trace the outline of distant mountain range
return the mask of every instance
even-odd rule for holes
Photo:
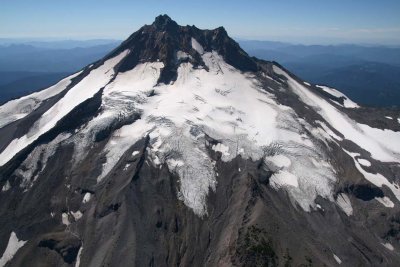
[[[87,47],[66,48],[58,49],[21,44],[15,44],[7,46],[0,46],[0,71],[18,71],[41,72],[72,72],[91,62],[95,61],[99,57],[104,56],[104,54],[112,50],[119,43],[109,43],[111,44],[106,44]]]
[[[41,38],[37,39],[7,38],[0,38],[0,46],[8,46],[18,44],[23,44],[32,46],[40,48],[57,49],[69,49],[76,48],[80,47],[81,48],[112,44],[114,43],[117,46],[122,40],[108,39],[101,39],[79,40],[74,40],[52,39],[45,39]]]
[[[365,105],[376,106],[400,106],[400,48],[393,47],[375,46],[371,47],[356,45],[340,45],[334,46],[312,45],[308,46],[304,45],[295,45],[287,43],[264,41],[248,41],[242,40],[238,42],[250,54],[261,59],[277,61],[298,76],[315,84],[325,84],[339,89],[357,102]]]
[[[238,40],[239,44],[251,55],[261,59],[276,61],[303,79],[312,83],[328,85],[339,89],[357,102],[369,106],[399,106],[400,100],[400,47],[348,45],[296,45],[288,43],[268,41]],[[0,39],[0,103],[49,86],[56,81],[105,55],[118,45],[122,41],[116,40],[49,40]]]
[[[113,40],[100,40],[78,41],[69,40],[65,41],[54,41],[50,42],[40,41],[28,41],[24,42],[20,40],[6,39],[0,39],[0,104],[12,99],[47,87],[69,74],[102,57],[116,47],[121,42]]]

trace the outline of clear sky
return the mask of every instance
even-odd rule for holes
[[[351,43],[400,44],[400,0],[257,0],[238,1],[198,0],[194,1],[186,0],[144,0],[140,1],[112,0],[0,0],[0,38],[43,38],[82,39],[104,38],[123,39],[136,30],[144,24],[151,24],[155,16],[162,14],[167,14],[181,25],[193,24],[200,28],[213,28],[224,25],[230,35],[237,38],[265,40],[288,41],[298,43]]]

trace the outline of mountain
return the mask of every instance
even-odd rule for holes
[[[331,46],[313,45],[309,46],[275,42],[261,41],[243,41],[239,42],[250,55],[263,59],[276,61],[296,75],[313,83],[319,84],[323,84],[340,89],[357,102],[368,106],[387,107],[395,106],[399,107],[400,99],[400,77],[399,73],[400,65],[400,49],[393,47],[368,47],[356,45],[343,45]]]
[[[150,25],[145,25],[106,56],[46,89],[6,103],[0,107],[0,265],[15,266],[337,266],[398,266],[400,262],[399,252],[400,224],[400,110],[362,107],[334,88],[310,84],[300,79],[278,64],[251,57],[220,27],[213,30],[202,30],[192,26],[180,26],[166,15],[161,15]]]

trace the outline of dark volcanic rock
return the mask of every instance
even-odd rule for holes
[[[64,232],[59,233],[49,234],[43,237],[43,239],[39,242],[38,247],[49,248],[47,249],[53,250],[60,254],[60,255],[66,263],[70,264],[76,261],[76,260],[81,244],[80,240],[74,236]]]
[[[19,240],[25,241],[6,266],[75,266],[79,261],[81,266],[336,266],[339,258],[343,266],[400,266],[400,205],[396,194],[400,180],[399,162],[381,161],[355,140],[347,140],[344,133],[334,127],[320,108],[304,100],[296,91],[294,83],[305,84],[302,80],[290,73],[277,63],[250,58],[227,33],[222,26],[213,30],[201,30],[193,26],[180,26],[166,15],[161,15],[150,25],[145,25],[104,58],[85,68],[65,90],[41,103],[37,109],[0,129],[0,154],[17,139],[28,140],[41,127],[39,119],[69,92],[79,95],[85,91],[74,92],[74,86],[123,51],[129,52],[103,73],[115,71],[93,94],[72,107],[55,125],[24,146],[17,142],[13,149],[21,149],[0,168],[0,256],[5,252],[13,232]],[[311,85],[305,85],[306,89],[325,104],[332,105],[349,122],[368,125],[384,132],[400,130],[395,120],[400,114],[395,110],[359,108],[350,110],[340,106],[345,99],[332,96]],[[163,64],[162,70],[152,69],[134,74],[119,84],[113,83],[139,65],[154,66],[157,61]],[[296,136],[296,141],[274,141],[253,149],[259,136],[280,138],[282,133]],[[363,172],[388,178],[385,186],[365,177]],[[204,55],[192,46],[193,37],[208,54]],[[241,110],[237,107],[251,96],[257,98]],[[175,113],[155,114],[166,107],[174,109]],[[270,104],[275,108],[261,109],[255,107],[259,103]],[[181,81],[177,72],[181,66],[187,72]],[[270,130],[269,120],[275,117],[277,126]],[[232,132],[218,131],[218,127],[232,127]],[[174,95],[167,101],[161,97],[172,91]],[[183,97],[194,87],[196,91],[188,98]],[[177,51],[185,52],[186,57],[178,58]],[[173,116],[179,117],[181,125],[173,121]],[[93,89],[86,84],[81,90]],[[203,115],[208,109],[216,112]],[[104,77],[97,73],[96,81]],[[200,96],[202,88],[208,93]],[[312,201],[302,205],[310,196]],[[219,56],[208,57],[214,52]],[[357,164],[364,159],[364,165]]]
[[[256,61],[248,56],[246,52],[240,48],[238,44],[232,39],[228,35],[224,28],[220,27],[213,30],[201,30],[193,26],[180,26],[174,21],[166,15],[160,15],[155,20],[153,24],[144,26],[134,33],[115,50],[109,54],[106,58],[110,58],[118,54],[127,49],[131,50],[129,56],[119,65],[117,70],[123,72],[132,69],[140,62],[152,62],[159,61],[165,63],[158,82],[169,83],[176,79],[176,72],[179,65],[176,56],[176,51],[182,51],[188,53],[191,57],[189,61],[195,66],[200,67],[206,67],[200,56],[192,47],[192,38],[195,38],[203,47],[205,51],[215,51],[222,55],[227,62],[241,71],[257,71],[258,67]]]

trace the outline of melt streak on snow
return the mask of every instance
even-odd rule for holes
[[[13,231],[10,235],[9,241],[5,251],[0,259],[0,267],[1,267],[5,266],[7,262],[11,260],[17,252],[27,241],[19,240],[14,232]]]
[[[193,38],[191,38],[192,48],[198,52],[198,53],[202,55],[204,52],[204,51],[203,47],[199,44],[197,40]],[[179,58],[179,53],[178,56]]]
[[[346,214],[347,216],[351,216],[353,214],[353,210],[350,199],[349,198],[347,194],[343,193],[342,193],[338,195],[337,198],[336,202],[339,206]]]
[[[75,266],[75,267],[79,267],[80,265],[81,256],[83,248],[83,244],[82,244],[78,252],[76,261]]]
[[[333,254],[333,256],[335,260],[338,264],[341,264],[343,262],[341,260],[337,255]]]

